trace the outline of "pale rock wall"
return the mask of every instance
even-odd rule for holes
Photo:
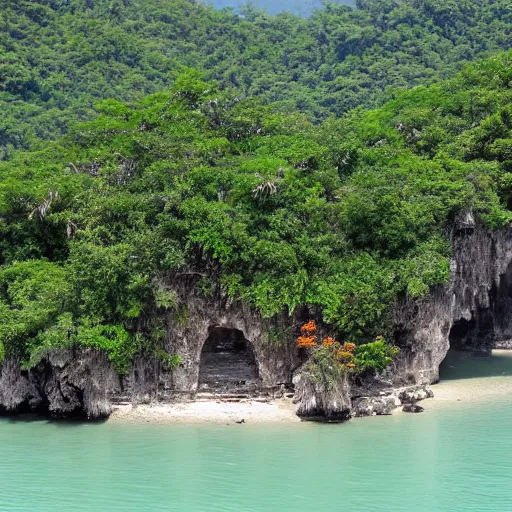
[[[394,314],[396,343],[402,351],[389,374],[393,384],[420,384],[436,382],[439,378],[439,367],[450,347],[450,334],[452,330],[452,343],[459,348],[487,352],[503,339],[511,337],[512,329],[512,278],[512,228],[492,232],[474,221],[455,229],[452,235],[453,259],[451,263],[451,279],[448,285],[435,287],[427,297],[416,300],[400,299]]]

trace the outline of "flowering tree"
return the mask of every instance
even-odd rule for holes
[[[398,353],[399,349],[386,343],[382,336],[378,336],[374,342],[357,346],[353,343],[346,342],[342,343],[331,337],[320,338],[317,334],[317,326],[314,320],[310,320],[301,327],[301,334],[297,339],[297,348],[309,350],[311,359],[315,363],[320,367],[343,371],[359,373],[369,370],[382,370],[392,362],[394,356]]]

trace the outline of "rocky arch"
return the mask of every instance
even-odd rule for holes
[[[252,342],[247,339],[241,330],[228,327],[211,326],[208,331],[208,336],[202,347],[200,361],[198,383],[198,390],[229,393],[253,393],[259,390],[261,383],[255,350]]]
[[[167,314],[165,331],[166,335],[165,348],[166,353],[180,356],[180,364],[169,372],[160,372],[158,376],[159,395],[175,395],[193,396],[199,389],[201,361],[204,346],[212,329],[230,329],[239,331],[251,345],[257,365],[258,376],[262,392],[280,388],[282,384],[291,385],[293,373],[300,363],[290,327],[294,320],[288,314],[271,319],[262,318],[257,312],[241,302],[225,302],[217,297],[207,298],[200,298],[192,294],[189,287],[177,288],[180,299],[180,310]],[[270,340],[269,333],[287,333],[291,339],[279,338],[278,342]]]

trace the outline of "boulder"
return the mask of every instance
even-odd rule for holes
[[[394,396],[386,396],[382,397],[371,396],[367,397],[363,397],[355,398],[352,402],[352,415],[355,417],[359,417],[381,415],[390,415],[392,412],[400,403]]]
[[[420,413],[424,411],[424,408],[416,404],[408,404],[403,407],[403,412],[412,413]]]
[[[352,407],[350,397],[350,387],[347,375],[342,373],[337,378],[327,379],[319,378],[304,370],[294,377],[295,391],[295,402],[299,404],[296,413],[303,420],[327,422],[340,422],[350,419]]]
[[[398,397],[402,404],[414,404],[419,401],[429,398],[433,398],[434,394],[432,390],[426,386],[422,386],[417,388],[408,388],[398,393]]]

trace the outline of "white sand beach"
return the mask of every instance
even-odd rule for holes
[[[170,404],[130,405],[117,406],[108,421],[117,422],[135,422],[168,423],[172,424],[179,423],[216,423],[220,424],[243,423],[268,423],[299,422],[300,420],[295,414],[295,406],[290,399],[281,399],[268,402],[262,402],[248,399],[237,402],[227,402],[218,400],[187,402]]]

